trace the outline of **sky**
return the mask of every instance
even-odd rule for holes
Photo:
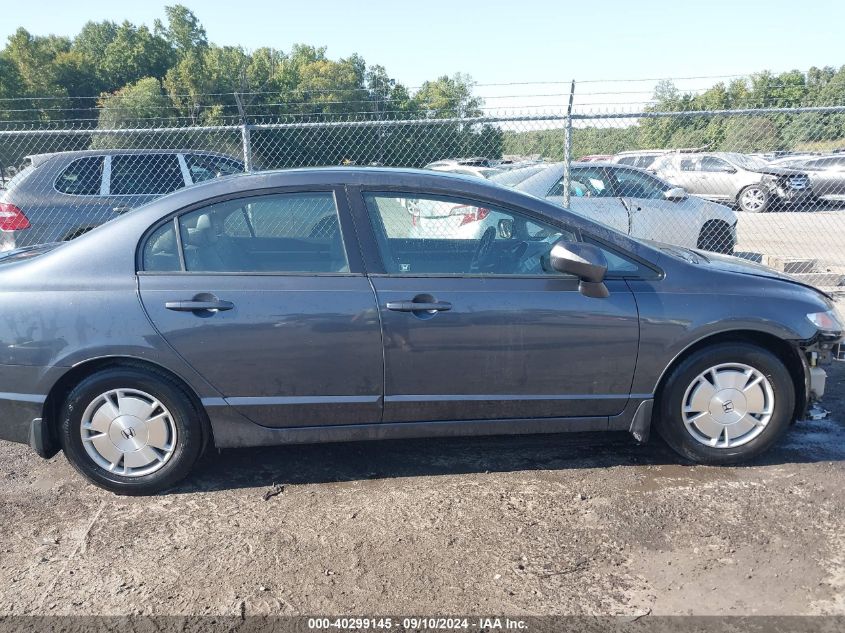
[[[392,0],[293,2],[286,0],[182,0],[201,20],[211,41],[220,45],[239,45],[249,50],[267,46],[288,51],[294,42],[326,46],[329,57],[338,58],[357,52],[370,64],[382,64],[390,75],[411,88],[443,74],[467,73],[480,84],[477,90],[490,107],[523,105],[561,107],[571,78],[577,80],[578,103],[608,109],[647,100],[656,82],[635,80],[661,78],[695,78],[675,81],[682,90],[704,89],[724,76],[742,75],[766,69],[776,71],[845,64],[845,51],[837,27],[845,22],[845,1],[827,0],[799,3],[792,0],[709,0],[703,1],[627,0],[573,1],[561,0],[429,0],[411,3]],[[34,34],[74,35],[86,21],[105,19],[149,24],[164,16],[164,2],[117,2],[113,0],[41,0],[31,3],[9,0],[0,14],[0,37],[3,41],[21,25]]]

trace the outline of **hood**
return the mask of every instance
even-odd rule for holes
[[[712,269],[725,272],[749,275],[759,277],[779,280],[810,289],[830,299],[831,297],[816,287],[803,282],[788,274],[776,270],[765,265],[738,257],[707,252],[694,251],[701,255],[699,263]]]
[[[705,252],[695,251],[702,255],[701,259],[701,263],[719,271],[738,273],[771,278],[795,281],[793,278],[781,272],[757,262],[734,256]]]
[[[804,175],[806,175],[804,171],[797,169],[773,166],[768,166],[755,169],[749,169],[746,171],[752,171],[756,173],[760,173],[775,176]]]

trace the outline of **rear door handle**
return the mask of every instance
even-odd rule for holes
[[[169,310],[184,312],[209,311],[217,312],[230,310],[234,308],[233,302],[223,300],[203,301],[186,300],[184,301],[170,301],[165,303],[165,308]]]
[[[417,312],[446,311],[451,310],[452,304],[448,302],[432,302],[397,301],[386,303],[386,308],[391,311],[408,312]]]
[[[132,207],[126,205],[122,205],[120,206],[115,206],[112,208],[113,212],[120,214],[124,213],[130,210]]]

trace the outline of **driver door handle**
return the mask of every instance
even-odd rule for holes
[[[202,301],[184,300],[182,301],[169,301],[165,303],[165,308],[169,310],[184,312],[204,311],[203,310],[218,312],[230,310],[234,308],[234,304],[229,301],[222,300]]]
[[[386,308],[391,311],[408,312],[419,312],[446,311],[451,310],[452,304],[448,302],[418,302],[407,300],[409,301],[395,301],[386,303]]]

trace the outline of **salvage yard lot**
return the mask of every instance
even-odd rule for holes
[[[838,228],[845,217],[845,209],[832,209],[828,208],[810,211],[776,211],[756,214],[737,212],[737,251],[770,254],[775,254],[782,258],[817,259],[821,268],[833,257],[841,263],[838,255],[845,252],[845,232]]]
[[[845,366],[835,366],[828,384],[831,419],[798,424],[778,447],[747,467],[688,466],[658,440],[639,448],[624,434],[418,440],[228,451],[212,455],[183,485],[167,494],[146,498],[117,497],[87,484],[60,455],[45,463],[20,445],[0,442],[0,588],[0,614],[346,614],[363,613],[562,614],[845,614]]]

